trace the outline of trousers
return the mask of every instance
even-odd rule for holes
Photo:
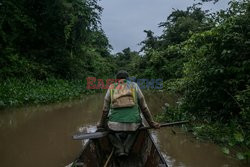
[[[112,131],[108,136],[110,141],[115,149],[115,155],[119,156],[119,155],[123,154],[128,155],[134,143],[138,133],[137,131],[133,132],[116,132]]]

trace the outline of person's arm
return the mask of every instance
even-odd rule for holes
[[[138,98],[138,103],[142,113],[145,118],[151,127],[158,128],[160,128],[160,124],[154,121],[150,111],[145,100],[144,96],[141,91],[138,85],[136,83],[136,88],[137,86],[136,90]]]
[[[110,106],[111,99],[110,96],[110,90],[109,88],[106,94],[104,99],[104,103],[102,111],[102,115],[101,119],[98,124],[97,127],[98,129],[105,128],[106,128],[106,125],[108,117]]]

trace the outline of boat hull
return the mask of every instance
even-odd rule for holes
[[[106,165],[106,167],[120,167],[124,166],[129,167],[167,167],[167,164],[155,143],[151,135],[148,130],[143,130],[138,133],[138,135],[129,155],[130,156],[124,157],[117,157],[112,154],[112,145],[109,141],[107,136],[102,138],[89,140],[85,145],[80,155],[73,164],[72,166],[91,167],[102,167]]]

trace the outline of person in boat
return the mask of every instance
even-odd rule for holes
[[[147,105],[143,95],[138,85],[134,82],[127,80],[129,76],[126,71],[121,70],[117,73],[116,78],[118,81],[118,83],[111,84],[105,96],[104,100],[103,111],[101,119],[98,125],[97,124],[98,129],[106,129],[110,130],[109,136],[108,136],[111,142],[115,149],[115,155],[120,156],[128,155],[131,148],[136,138],[139,126],[142,126],[142,121],[141,114],[142,114],[150,126],[154,128],[160,128],[159,123],[155,122],[153,119],[149,109]]]

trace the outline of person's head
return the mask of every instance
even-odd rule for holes
[[[129,76],[128,72],[124,70],[122,70],[118,71],[118,73],[116,75],[116,79],[127,79]]]

